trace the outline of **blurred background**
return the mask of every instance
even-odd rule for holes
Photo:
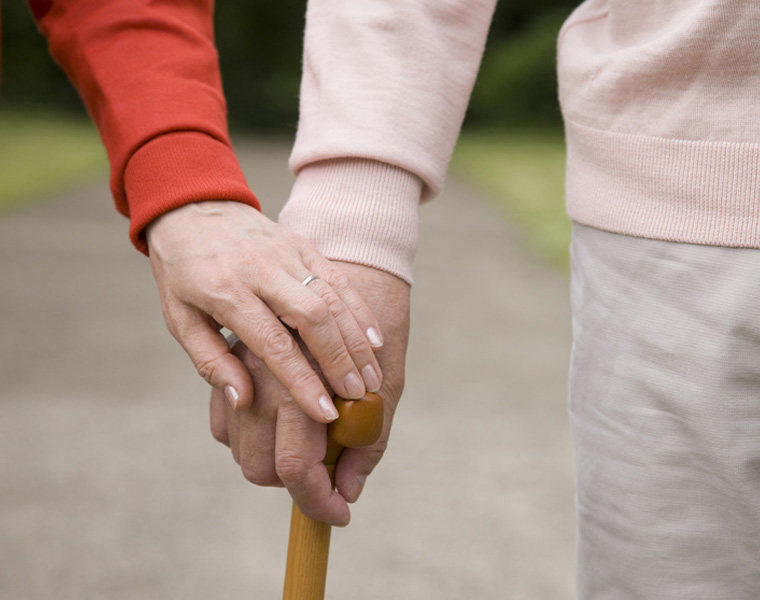
[[[555,67],[556,31],[577,3],[573,0],[513,0],[498,4],[477,84],[474,90],[454,164],[454,171],[470,177],[497,199],[525,226],[525,238],[542,257],[564,266],[569,232],[562,205],[563,155],[561,120],[557,102]],[[0,174],[4,183],[0,196],[0,209],[105,168],[104,157],[78,96],[47,53],[45,41],[39,34],[24,2],[9,2],[3,9],[3,57],[0,102]],[[216,7],[217,39],[232,131],[239,134],[254,133],[291,139],[297,125],[298,96],[305,4],[303,0],[237,2],[220,0]],[[528,206],[519,199],[532,197]],[[72,153],[70,141],[80,150]]]
[[[165,330],[147,262],[128,244],[126,220],[116,214],[109,196],[105,153],[76,93],[51,59],[24,2],[5,2],[2,8],[2,86],[0,90],[0,561],[0,599],[137,598],[279,597],[290,505],[279,490],[260,490],[245,482],[226,451],[209,437],[203,404],[209,394],[180,349]],[[391,449],[373,478],[348,530],[336,533],[328,585],[331,598],[558,600],[573,597],[574,545],[572,458],[565,403],[570,321],[567,297],[568,225],[563,206],[564,151],[554,64],[557,31],[576,3],[568,0],[512,0],[499,3],[480,72],[443,196],[423,210],[423,238],[416,265],[407,386]],[[217,39],[235,146],[249,182],[274,218],[292,182],[286,163],[296,124],[305,1],[217,1]]]

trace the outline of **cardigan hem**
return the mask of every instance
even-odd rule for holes
[[[566,121],[567,160],[566,183],[566,207],[568,216],[578,223],[617,233],[640,237],[695,244],[734,247],[760,248],[760,144],[718,142],[661,138],[605,131]]]

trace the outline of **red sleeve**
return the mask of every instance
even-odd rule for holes
[[[150,221],[174,208],[195,201],[217,199],[237,200],[259,208],[258,201],[249,189],[230,144],[226,120],[226,110],[213,35],[213,0],[29,0],[43,34],[47,37],[51,53],[77,88],[100,132],[111,163],[111,187],[118,211],[131,218],[130,237],[137,248],[147,253],[144,229]]]

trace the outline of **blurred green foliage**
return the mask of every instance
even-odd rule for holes
[[[46,113],[39,110],[31,111],[3,108],[0,114],[0,203],[0,215],[10,209],[23,206],[30,201],[67,186],[79,184],[85,178],[106,177],[108,161],[97,133],[91,122],[84,117]]]
[[[258,0],[243,2],[236,0],[217,0],[215,17],[216,27],[216,42],[218,47],[231,128],[273,132],[294,132],[297,126],[302,47],[305,22],[306,0],[281,0],[277,2]]]
[[[560,127],[561,119],[557,97],[556,60],[556,42],[559,29],[573,7],[553,6],[545,9],[524,20],[507,18],[497,12],[467,113],[466,126],[508,127],[523,126]],[[514,23],[515,29],[504,30],[507,23]]]
[[[0,87],[0,100],[4,107],[19,107],[27,109],[44,109],[44,113],[57,112],[82,115],[84,111],[81,101],[61,70],[54,63],[48,54],[46,42],[38,31],[26,2],[17,1],[2,3],[2,87]]]
[[[525,246],[549,263],[567,270],[569,265],[570,222],[565,213],[564,200],[565,146],[562,131],[531,131],[499,130],[489,132],[465,131],[461,136],[455,152],[452,170],[465,177],[497,203],[512,221],[519,224],[518,232]]]
[[[243,129],[276,132],[293,132],[297,124],[298,94],[306,0],[281,0],[277,2],[258,0],[216,0],[216,36],[232,127]],[[504,0],[498,4],[481,70],[466,121],[467,126],[527,124],[553,126],[559,122],[554,71],[555,39],[561,22],[575,6],[577,0]],[[48,56],[45,40],[39,34],[24,1],[3,4],[3,80],[0,97],[4,106],[42,107],[49,112],[83,113],[81,103],[61,72]]]

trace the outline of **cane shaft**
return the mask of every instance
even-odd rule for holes
[[[303,515],[293,502],[291,518],[283,600],[323,600],[325,591],[328,558],[331,534],[331,526],[321,522],[315,521]],[[334,471],[334,467],[328,470]]]

